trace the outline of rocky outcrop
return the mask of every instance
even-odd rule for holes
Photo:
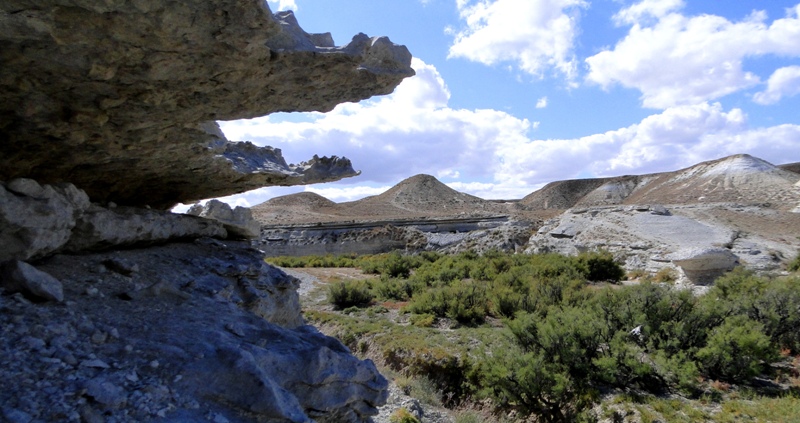
[[[387,401],[387,383],[370,361],[357,360],[343,344],[303,324],[297,291],[297,280],[263,263],[262,254],[243,243],[201,239],[194,242],[82,255],[54,255],[37,263],[37,268],[63,283],[63,303],[33,303],[21,294],[0,295],[0,375],[7,389],[0,390],[0,421],[227,421],[234,423],[258,421],[303,422],[356,422],[378,412],[375,407]]]
[[[10,260],[0,265],[0,284],[5,291],[12,293],[21,293],[40,301],[63,301],[63,286],[57,279],[46,273],[41,271],[26,263],[16,260]]]
[[[192,207],[185,213],[191,215],[198,216],[218,221],[223,224],[229,236],[244,239],[254,239],[259,237],[260,233],[260,225],[252,216],[252,211],[248,208],[238,206],[233,210],[228,204],[215,199],[213,199],[203,204],[197,204]]]
[[[230,194],[268,185],[289,185],[336,180],[357,174],[345,158],[313,158],[297,165],[287,165],[277,149],[227,141],[214,121],[256,117],[279,111],[328,111],[339,103],[391,92],[402,79],[413,74],[408,51],[384,38],[359,34],[343,47],[335,47],[329,34],[308,34],[300,28],[291,12],[272,14],[263,0],[193,0],[176,3],[148,0],[128,2],[94,2],[14,0],[0,4],[0,64],[3,70],[0,77],[0,181],[24,177],[51,184],[67,181],[86,191],[94,202],[167,208],[174,204]]]
[[[553,182],[523,198],[517,206],[524,210],[562,209],[661,203],[666,204],[696,204],[722,202],[760,204],[771,203],[773,207],[783,210],[789,210],[800,202],[800,191],[794,186],[800,179],[800,175],[791,171],[795,166],[791,164],[784,166],[775,166],[759,158],[741,154],[701,163],[678,171],[641,175],[633,175],[604,178],[573,180]]]
[[[59,249],[68,241],[77,220],[90,205],[87,195],[70,184],[47,185],[41,186],[34,180],[19,178],[6,183],[0,182],[0,262],[12,259],[26,260],[43,256]]]
[[[740,263],[737,256],[729,250],[724,248],[698,248],[696,247],[683,249],[670,254],[667,258],[678,267],[691,282],[703,285],[711,283],[714,279],[731,270]]]
[[[162,243],[173,240],[209,237],[226,238],[228,234],[222,223],[202,218],[155,210],[113,206],[109,208],[90,203],[86,194],[70,184],[40,185],[34,180],[19,178],[5,184],[0,181],[0,261],[38,259],[58,251],[77,252],[130,246]]]

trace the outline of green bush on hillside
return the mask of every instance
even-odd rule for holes
[[[696,355],[699,362],[705,373],[712,378],[735,382],[746,382],[761,373],[769,363],[777,357],[776,347],[770,343],[770,338],[762,332],[764,326],[742,315],[728,317],[723,324],[713,330],[706,346],[698,351]]]
[[[361,307],[369,305],[374,298],[369,289],[368,285],[362,281],[350,281],[346,282],[338,282],[330,284],[328,288],[328,299],[330,303],[334,305],[337,309],[342,310],[352,307]]]

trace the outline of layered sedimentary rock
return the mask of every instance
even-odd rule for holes
[[[336,104],[388,93],[412,72],[408,50],[385,39],[358,34],[344,47],[335,47],[329,34],[308,34],[299,27],[291,11],[273,15],[263,0],[113,1],[52,0],[13,0],[0,3],[0,264],[0,377],[8,386],[0,392],[0,421],[101,421],[354,422],[367,420],[387,398],[387,383],[370,361],[356,359],[342,344],[303,324],[295,279],[264,263],[263,253],[229,237],[249,237],[259,231],[242,211],[217,209],[200,216],[178,215],[162,210],[174,204],[240,192],[257,187],[332,181],[357,174],[346,158],[314,156],[306,162],[287,165],[279,149],[226,140],[215,121],[260,116],[279,111],[330,111]]]
[[[0,421],[109,421],[124,422],[167,421],[178,422],[227,421],[231,423],[262,422],[358,422],[376,413],[388,396],[387,383],[370,360],[358,360],[339,341],[303,324],[297,291],[297,280],[264,263],[261,254],[244,243],[201,239],[194,242],[82,255],[54,255],[37,263],[37,268],[63,284],[63,302],[31,302],[25,294],[0,295],[0,375],[7,388],[0,390]]]
[[[70,182],[87,192],[93,201],[167,208],[173,204],[235,193],[268,185],[291,185],[335,180],[357,174],[346,158],[313,158],[303,163],[288,166],[277,149],[227,141],[214,121],[256,117],[279,111],[328,111],[340,102],[353,101],[391,92],[402,79],[413,74],[407,49],[381,37],[372,38],[360,33],[343,47],[335,47],[329,34],[309,34],[301,29],[290,11],[273,15],[263,0],[193,0],[171,3],[154,0],[88,2],[65,0],[13,0],[0,3],[0,96],[0,181],[23,177],[46,183]]]

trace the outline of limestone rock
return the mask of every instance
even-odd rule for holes
[[[67,243],[77,219],[90,204],[87,195],[70,184],[41,185],[30,179],[19,178],[4,184],[0,182],[0,261],[13,259],[24,260],[38,258],[57,250]]]
[[[345,158],[319,158],[297,165],[287,165],[277,149],[230,142],[223,137],[215,121],[257,117],[275,112],[331,110],[337,104],[389,93],[406,77],[413,75],[409,50],[384,38],[358,34],[345,46],[335,47],[329,34],[308,34],[300,28],[291,11],[273,15],[264,0],[190,0],[176,3],[153,0],[114,2],[11,0],[0,3],[0,66],[0,89],[4,100],[0,105],[0,181],[24,176],[46,184],[67,180],[86,191],[95,203],[113,201],[121,205],[148,205],[158,208],[231,194],[268,185],[290,185],[335,180],[357,174]]]
[[[162,211],[125,207],[109,209],[93,205],[77,220],[68,243],[62,249],[72,252],[107,249],[113,247],[162,243],[170,240],[199,238],[203,236],[225,238],[227,233],[222,225],[216,221]]]
[[[9,292],[20,292],[38,299],[48,301],[63,301],[64,297],[62,284],[59,280],[47,273],[39,270],[33,266],[24,262],[16,260],[11,260],[0,266],[0,281],[4,289]]]
[[[725,272],[732,270],[739,262],[738,257],[729,250],[724,248],[688,248],[677,251],[666,257],[681,269],[689,280],[697,284],[707,284]]]
[[[39,268],[62,280],[67,304],[41,303],[1,299],[0,327],[7,329],[0,339],[0,374],[9,389],[0,390],[0,401],[37,421],[79,420],[82,415],[95,415],[101,421],[133,422],[148,421],[312,422],[365,422],[387,400],[387,383],[370,360],[358,360],[342,343],[303,323],[298,300],[297,280],[264,263],[262,254],[244,242],[203,239],[190,242],[78,255],[57,254],[39,261]],[[139,264],[139,270],[126,277],[107,271],[97,278],[98,271],[111,261]],[[154,295],[119,295],[137,286]],[[87,279],[102,295],[85,295]]]
[[[215,220],[221,222],[227,231],[229,237],[233,237],[245,239],[253,239],[259,237],[260,233],[260,224],[253,218],[251,210],[248,208],[238,206],[233,210],[227,203],[214,199],[203,205],[197,204],[191,207],[187,212],[187,214]]]

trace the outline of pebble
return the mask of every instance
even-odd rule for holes
[[[92,343],[97,344],[101,344],[105,343],[108,337],[108,334],[104,332],[100,331],[97,331],[92,334],[91,339]]]
[[[91,359],[89,360],[85,360],[80,363],[81,368],[82,367],[99,368],[107,369],[111,367],[108,364],[101,360],[97,359]]]

